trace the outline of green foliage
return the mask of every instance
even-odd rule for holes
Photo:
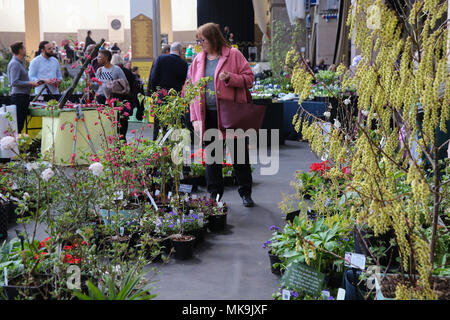
[[[156,297],[156,295],[150,293],[151,288],[147,285],[142,287],[140,282],[145,281],[145,274],[137,272],[136,268],[133,268],[126,273],[121,281],[119,281],[109,274],[105,276],[105,287],[97,287],[89,280],[87,283],[89,293],[86,295],[80,292],[74,292],[74,295],[81,300],[150,300]]]
[[[287,52],[292,48],[296,48],[300,51],[299,45],[304,42],[305,33],[301,24],[297,23],[293,29],[291,26],[280,21],[273,21],[273,29],[271,43],[268,54],[272,69],[274,79],[276,79],[276,83],[283,83],[285,76],[283,76],[284,72],[290,73],[293,71],[285,67],[285,60]]]

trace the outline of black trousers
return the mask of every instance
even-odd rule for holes
[[[25,121],[28,114],[28,110],[30,101],[30,96],[26,94],[14,94],[12,95],[11,96],[11,103],[12,105],[16,105],[16,110],[17,118],[18,130],[17,134],[21,133],[24,127]]]
[[[251,196],[252,190],[252,183],[253,183],[250,163],[249,158],[248,140],[245,141],[245,164],[238,164],[238,159],[237,155],[238,147],[237,139],[234,140],[234,149],[232,153],[233,166],[239,187],[238,191],[241,197],[246,196]],[[220,163],[206,164],[206,173],[207,189],[209,193],[224,194],[223,170],[222,172],[223,165],[221,161]],[[205,130],[218,128],[217,119],[217,111],[206,110],[206,115]],[[214,138],[213,141],[205,142],[204,144],[205,148],[209,145],[214,142]],[[215,156],[214,151],[211,156]]]
[[[123,135],[123,140],[127,141],[126,140],[126,136],[128,129],[128,122],[129,118],[122,113],[127,112],[129,113],[132,112],[125,108],[124,107],[123,111],[119,111],[119,120],[120,128],[118,128],[117,133],[118,131],[119,135]],[[96,102],[100,104],[106,104],[106,97],[101,95],[100,95],[98,96],[97,97]]]

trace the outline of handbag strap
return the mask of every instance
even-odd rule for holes
[[[246,92],[247,102],[248,103],[252,103],[253,101],[252,102],[252,97],[250,92],[246,84],[245,78],[243,77],[242,77],[244,84],[244,88]],[[235,95],[234,102],[237,103],[237,92],[238,88],[236,86],[235,91]]]

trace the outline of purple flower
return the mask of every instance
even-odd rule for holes
[[[272,231],[278,231],[279,229],[279,227],[275,225],[272,225],[269,229]]]
[[[262,248],[265,249],[273,242],[269,240],[267,241],[263,244]]]
[[[334,300],[334,297],[330,296],[329,295],[328,300]]]
[[[291,297],[296,298],[299,296],[298,292],[291,290],[290,293],[291,293]]]

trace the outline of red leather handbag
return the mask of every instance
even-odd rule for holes
[[[236,100],[237,93],[235,88],[235,97],[234,101],[219,99],[219,109],[218,107],[219,119],[218,127],[220,130],[233,129],[241,129],[245,131],[249,129],[254,129],[257,131],[261,128],[264,118],[267,106],[263,105],[257,105],[252,103],[252,98],[249,90],[246,85],[244,80],[245,89],[247,94],[247,103],[237,103]]]

